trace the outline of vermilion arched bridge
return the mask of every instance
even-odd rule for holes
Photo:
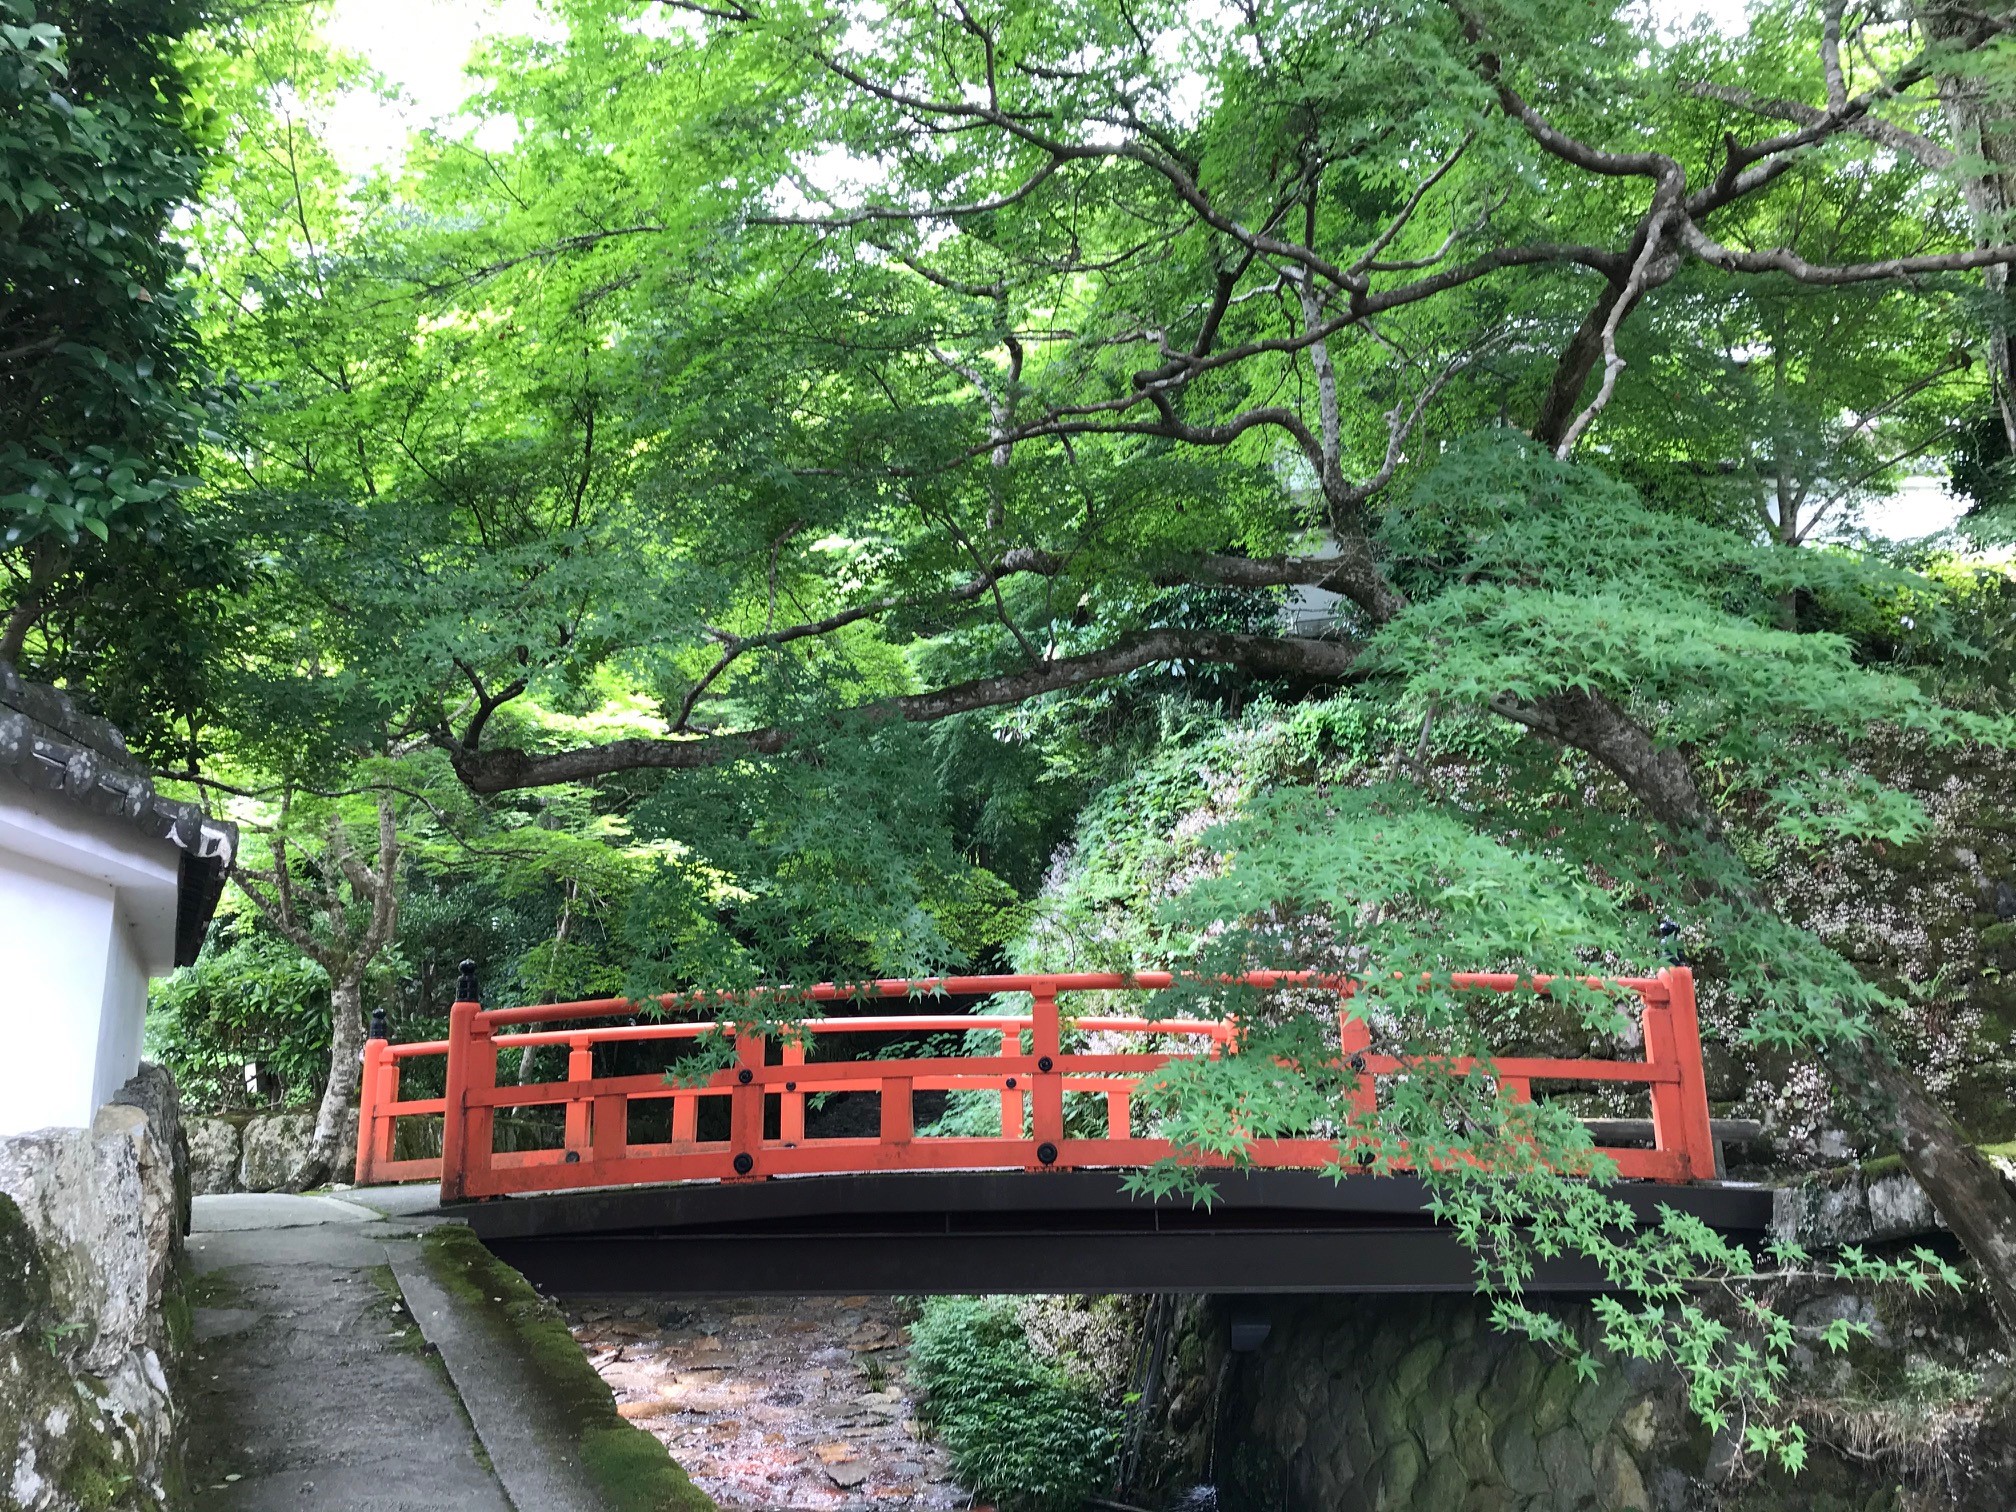
[[[1170,990],[1169,973],[975,976],[818,987],[794,996],[862,1008],[876,999],[1030,997],[1023,1015],[855,1013],[806,1019],[787,1040],[708,1021],[634,1022],[635,1004],[615,999],[485,1010],[467,973],[446,1041],[366,1044],[358,1144],[358,1183],[439,1179],[443,1205],[465,1216],[489,1246],[549,1289],[658,1292],[1458,1290],[1472,1286],[1471,1259],[1428,1217],[1417,1180],[1345,1169],[1338,1139],[1288,1138],[1251,1141],[1243,1168],[1214,1172],[1211,1207],[1130,1196],[1124,1174],[1174,1154],[1168,1141],[1136,1132],[1136,1090],[1174,1059],[1227,1054],[1237,1030],[1231,1021],[1099,1015],[1100,996]],[[1718,1127],[1709,1119],[1691,973],[1674,967],[1653,978],[1617,980],[1640,1004],[1642,1060],[1507,1058],[1442,1064],[1460,1074],[1487,1074],[1515,1099],[1598,1082],[1643,1089],[1649,1119],[1590,1120],[1592,1133],[1623,1179],[1617,1192],[1647,1215],[1659,1203],[1740,1235],[1761,1232],[1769,1218],[1769,1193],[1719,1181]],[[1352,1009],[1358,981],[1306,972],[1261,972],[1238,979],[1243,986],[1334,994],[1341,1052],[1356,1071],[1355,1110],[1372,1111],[1382,1082],[1409,1074],[1410,1063],[1372,1049],[1369,1027]],[[613,1076],[596,1070],[718,1033],[732,1038],[734,1062],[697,1086],[669,1083],[663,1070]],[[957,1092],[999,1099],[994,1130],[976,1135],[918,1131],[917,1094]],[[874,1093],[880,1125],[872,1135],[808,1132],[808,1100],[835,1093]],[[557,1106],[559,1142],[548,1149],[500,1149],[499,1116]],[[500,1085],[499,1054],[565,1047],[567,1080]],[[441,1117],[441,1157],[396,1159],[400,1120]],[[893,1036],[960,1034],[960,1051],[895,1058],[858,1051]],[[402,1099],[402,1075],[419,1059],[446,1059],[444,1097]],[[1538,1289],[1599,1289],[1601,1277],[1566,1259],[1535,1276]],[[1504,993],[1545,990],[1547,980],[1482,974],[1454,978],[1458,990]],[[1066,1098],[1103,1102],[1100,1132],[1067,1127]]]

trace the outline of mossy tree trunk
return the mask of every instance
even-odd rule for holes
[[[1836,1083],[1860,1111],[1895,1139],[1904,1166],[1926,1193],[1936,1211],[1977,1264],[1979,1282],[2009,1336],[2016,1340],[2016,1203],[1995,1167],[1970,1143],[1952,1115],[1879,1044],[1865,1041],[1837,1049],[1829,1059]]]

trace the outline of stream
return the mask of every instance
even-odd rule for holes
[[[922,1433],[907,1375],[907,1335],[901,1303],[888,1297],[704,1299],[572,1298],[563,1308],[575,1337],[616,1397],[619,1413],[659,1438],[697,1484],[729,1512],[798,1512],[802,1509],[968,1509],[973,1501],[954,1479],[947,1454]]]

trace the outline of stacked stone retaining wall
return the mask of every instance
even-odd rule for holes
[[[145,1067],[86,1129],[51,1129],[0,1139],[0,1512],[126,1512],[169,1507],[179,1491],[178,1426],[170,1379],[175,1356],[188,1342],[179,1300],[179,1264],[188,1211],[188,1178],[174,1084],[159,1068]]]

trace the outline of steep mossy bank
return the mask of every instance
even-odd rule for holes
[[[1801,843],[1755,833],[1740,808],[1725,816],[1739,849],[1787,920],[1821,938],[1900,1005],[1888,1028],[1902,1055],[1979,1142],[2016,1139],[2016,766],[2014,754],[1973,744],[1945,745],[1879,731],[1855,750],[1855,769],[1903,792],[1924,812],[1923,828],[1904,839]],[[1257,701],[1232,721],[1185,723],[1179,710],[1126,777],[1100,790],[1082,810],[1070,844],[1058,854],[1013,961],[1023,970],[1120,969],[1185,960],[1201,941],[1172,922],[1172,903],[1227,864],[1209,835],[1268,795],[1293,787],[1345,789],[1378,783],[1404,767],[1455,800],[1485,795],[1535,755],[1513,728],[1398,720],[1385,704],[1348,692],[1294,706]],[[1688,928],[1681,941],[1699,980],[1708,1089],[1716,1114],[1764,1120],[1769,1150],[1732,1150],[1756,1174],[1824,1168],[1885,1151],[1883,1137],[1837,1105],[1818,1061],[1749,1043],[1747,1008],[1729,992],[1713,934]],[[1556,755],[1545,783],[1524,772],[1548,806],[1602,808],[1618,801],[1612,782],[1579,757]],[[1536,1054],[1593,1053],[1580,1022],[1530,1003],[1513,1027]],[[1653,971],[1669,957],[1649,912],[1638,958],[1606,963],[1616,971]],[[1589,1105],[1587,1113],[1644,1111]]]
[[[590,1366],[560,1313],[517,1272],[493,1257],[469,1230],[456,1224],[433,1229],[422,1242],[428,1273],[491,1330],[491,1343],[501,1357],[520,1360],[526,1390],[539,1393],[538,1415],[571,1440],[602,1504],[611,1512],[714,1512],[716,1504],[696,1487],[655,1437],[618,1416],[610,1390]]]

